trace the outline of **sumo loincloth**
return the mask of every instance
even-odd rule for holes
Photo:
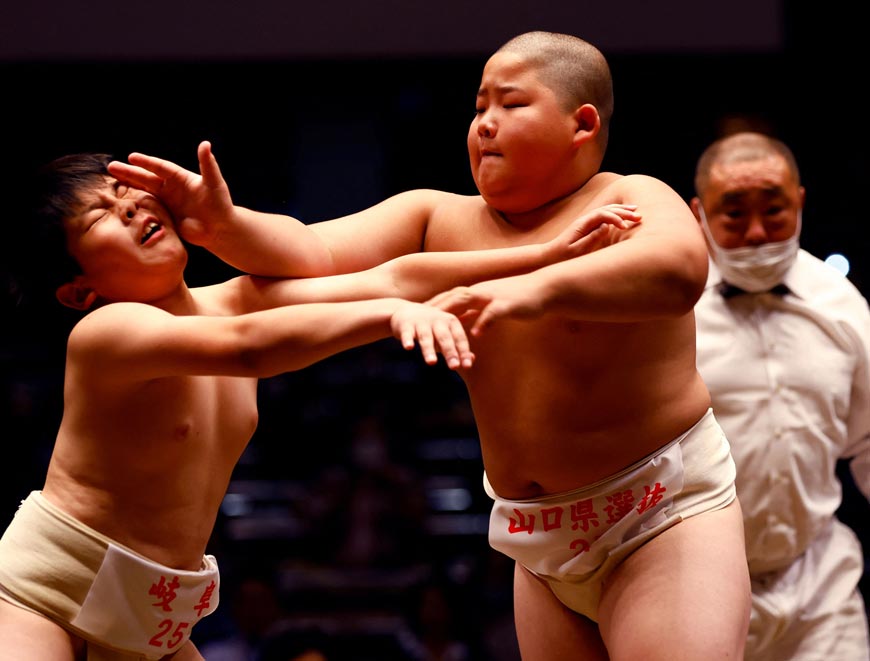
[[[493,548],[514,559],[533,573],[547,581],[557,598],[569,608],[596,621],[602,584],[621,561],[645,543],[685,518],[723,508],[735,499],[735,468],[728,441],[709,408],[705,415],[685,433],[631,466],[598,482],[570,492],[528,500],[506,500],[498,497],[484,473],[484,488],[494,502],[490,517],[489,542]]]
[[[214,556],[204,555],[200,571],[178,570],[156,563],[84,525],[49,502],[35,490],[22,503],[0,541],[0,598],[47,617],[88,642],[88,659],[110,660],[157,659],[177,651],[188,641],[194,624],[217,608],[219,600],[219,572]]]

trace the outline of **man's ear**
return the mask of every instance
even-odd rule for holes
[[[57,300],[64,305],[71,308],[84,311],[89,309],[97,299],[97,293],[84,283],[84,279],[82,275],[77,275],[72,282],[66,283],[57,288],[56,293]]]
[[[579,145],[595,138],[601,130],[601,120],[597,108],[591,104],[582,104],[574,113],[574,118],[576,123],[575,144]]]

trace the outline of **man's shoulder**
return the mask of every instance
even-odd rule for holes
[[[857,325],[863,328],[870,322],[870,305],[859,289],[843,274],[817,257],[802,249],[798,254],[795,264],[785,279],[785,283],[796,295],[804,305],[816,314],[831,320]]]
[[[841,272],[826,262],[805,250],[800,248],[793,268],[786,277],[786,284],[798,294],[810,299],[828,299],[832,297],[866,301],[859,289]]]

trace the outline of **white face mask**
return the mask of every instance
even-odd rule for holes
[[[720,246],[713,238],[709,228],[703,207],[699,205],[702,228],[708,240],[714,260],[725,281],[748,292],[764,292],[781,283],[785,275],[796,259],[799,248],[799,236],[802,222],[801,211],[799,210],[796,230],[792,237],[781,241],[768,243],[757,246],[750,246],[727,249]]]

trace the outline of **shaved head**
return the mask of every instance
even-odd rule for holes
[[[514,53],[521,57],[535,68],[541,81],[556,93],[567,112],[585,104],[591,104],[597,108],[601,123],[600,137],[602,149],[606,146],[609,124],[613,112],[614,102],[610,68],[603,54],[591,44],[579,38],[564,34],[540,31],[533,31],[516,36],[500,47],[496,53]]]
[[[697,164],[694,183],[696,194],[701,198],[709,185],[711,171],[718,166],[744,162],[751,162],[773,157],[781,157],[786,163],[793,176],[796,184],[800,183],[799,170],[794,156],[789,147],[779,140],[764,134],[755,132],[740,132],[720,139],[712,143],[701,155]]]

